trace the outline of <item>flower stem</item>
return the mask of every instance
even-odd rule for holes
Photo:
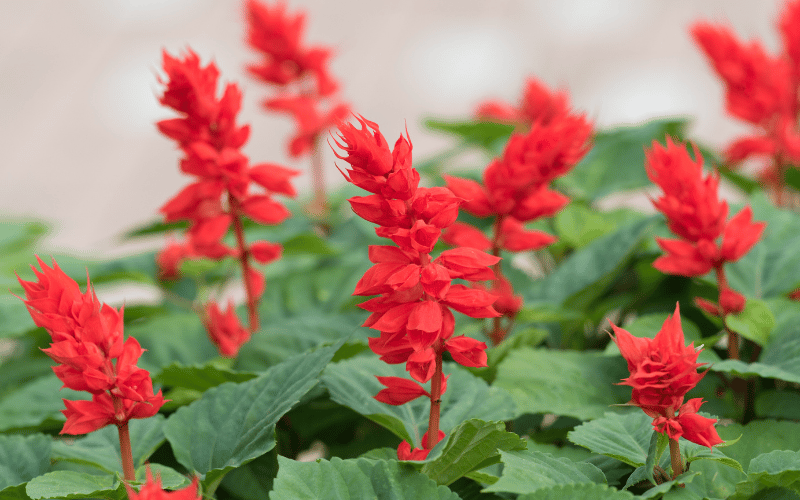
[[[121,458],[124,478],[127,481],[135,481],[135,471],[133,463],[132,450],[128,425],[128,421],[124,419],[121,423],[117,423],[119,437]],[[123,406],[121,398],[111,395],[112,401],[115,411],[118,416],[117,418],[124,417]]]
[[[431,402],[429,418],[428,433],[428,437],[427,442],[422,443],[424,449],[431,449],[439,442],[439,426],[441,399],[442,365],[442,353],[440,349],[437,349],[435,361],[435,371],[431,383]]]
[[[669,438],[669,445],[671,462],[673,473],[672,478],[675,479],[679,475],[683,473],[683,466],[681,458],[678,440]]]
[[[254,333],[258,330],[259,324],[259,320],[257,306],[258,299],[252,289],[252,285],[248,277],[250,273],[249,251],[244,238],[244,233],[243,226],[240,215],[240,208],[238,200],[229,192],[229,207],[232,220],[239,253],[239,258],[242,269],[242,273],[245,287],[247,308],[248,312],[250,333]]]
[[[492,329],[489,336],[491,338],[493,345],[497,345],[503,340],[508,331],[504,329],[501,324],[502,316],[493,317],[492,323],[493,321]],[[500,257],[499,237],[500,239],[500,228],[504,217],[502,214],[497,216],[493,227],[494,231],[492,242],[492,255],[496,257]],[[499,262],[493,265],[493,271],[495,276],[494,283],[498,283],[502,275],[501,263]]]
[[[313,216],[322,219],[326,219],[328,210],[324,176],[324,171],[322,159],[322,148],[320,148],[320,133],[313,140],[313,144],[311,156],[311,167],[312,187],[314,196],[308,208],[309,213]]]

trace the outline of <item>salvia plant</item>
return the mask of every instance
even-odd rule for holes
[[[54,253],[39,243],[47,227],[31,220],[0,223],[6,296],[0,304],[0,499],[448,499],[800,499],[800,198],[798,104],[800,73],[800,1],[787,1],[777,24],[783,47],[773,56],[758,41],[740,42],[732,27],[700,21],[686,29],[721,79],[728,114],[751,127],[720,153],[686,136],[687,119],[662,118],[626,127],[599,130],[582,111],[572,109],[567,89],[552,89],[533,75],[525,81],[518,103],[487,100],[461,121],[426,120],[428,129],[451,137],[452,149],[415,164],[407,130],[390,146],[377,124],[344,100],[329,65],[334,49],[305,42],[306,13],[282,4],[248,0],[244,4],[247,43],[256,56],[246,70],[264,86],[264,112],[289,114],[297,125],[286,145],[291,156],[309,158],[308,172],[291,169],[268,158],[251,161],[242,148],[260,133],[239,120],[243,94],[236,83],[225,83],[216,64],[188,47],[179,53],[162,52],[157,100],[176,114],[156,124],[158,131],[177,146],[176,164],[189,183],[164,204],[152,223],[129,231],[127,239],[162,237],[163,249],[101,261]],[[116,307],[101,302],[108,285],[146,284],[158,292],[157,302]],[[640,211],[599,202],[610,195],[646,189],[653,209]],[[303,173],[312,175],[312,193],[298,192],[292,182]],[[719,191],[724,182],[740,201],[727,201]],[[743,161],[762,165],[752,179]],[[336,156],[335,164],[322,164],[323,150]]]

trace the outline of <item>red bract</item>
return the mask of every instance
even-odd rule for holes
[[[612,323],[613,339],[627,363],[631,375],[620,384],[633,387],[630,404],[640,407],[646,414],[654,419],[653,426],[659,432],[666,432],[671,439],[677,439],[682,436],[691,441],[709,447],[722,442],[713,426],[714,420],[695,415],[702,401],[698,398],[683,404],[685,395],[703,378],[704,374],[698,374],[697,368],[703,365],[696,360],[702,348],[695,348],[693,343],[686,347],[680,320],[679,304],[676,304],[675,313],[666,320],[654,339],[635,337]]]
[[[180,170],[197,178],[161,208],[166,221],[190,220],[187,242],[180,244],[172,244],[158,256],[160,276],[165,279],[177,278],[180,261],[189,257],[204,257],[216,260],[231,256],[239,259],[244,277],[251,334],[259,327],[256,305],[263,288],[263,275],[252,267],[251,257],[264,264],[280,257],[280,245],[266,242],[246,243],[241,220],[246,217],[263,224],[279,224],[291,215],[280,202],[273,198],[272,194],[296,195],[289,179],[299,172],[273,164],[250,165],[249,160],[240,150],[249,136],[249,127],[235,124],[242,96],[236,84],[228,84],[221,97],[217,99],[217,82],[219,73],[213,62],[202,68],[197,54],[190,50],[180,59],[164,53],[165,89],[160,102],[180,113],[181,117],[162,121],[157,124],[163,133],[176,141],[184,154]],[[221,342],[220,338],[231,338],[232,334],[220,335],[218,327],[212,332],[212,323],[207,322],[210,334],[227,355],[238,350],[242,335],[233,335],[237,340],[232,344]],[[232,227],[236,238],[236,247],[231,247],[223,240]],[[254,183],[263,188],[263,192],[251,192]]]
[[[473,317],[483,318],[498,316],[492,305],[496,297],[483,290],[452,284],[452,279],[459,278],[468,281],[491,279],[495,276],[489,268],[500,259],[473,249],[451,249],[432,261],[430,254],[442,231],[455,222],[461,200],[447,188],[418,188],[419,174],[412,166],[411,157],[412,146],[408,137],[401,136],[391,151],[377,124],[358,116],[359,127],[343,123],[334,141],[343,153],[334,153],[351,167],[343,174],[350,182],[374,194],[349,199],[354,212],[363,218],[379,225],[375,233],[391,240],[398,246],[370,246],[369,257],[374,264],[357,284],[354,295],[380,295],[359,305],[372,313],[363,325],[380,331],[380,337],[369,339],[370,348],[389,364],[405,363],[411,377],[422,384],[431,381],[431,390],[427,391],[414,382],[394,377],[378,377],[386,387],[375,398],[389,404],[400,405],[426,394],[431,400],[430,431],[438,435],[439,398],[443,392],[442,355],[447,350],[456,362],[465,366],[486,366],[485,343],[461,336],[452,338],[455,324],[453,309]],[[409,443],[402,444],[397,455],[402,459],[422,459],[435,444],[423,441],[423,450],[412,450]]]
[[[25,292],[25,303],[36,325],[45,328],[54,342],[44,352],[60,365],[52,368],[58,378],[70,389],[91,392],[92,401],[64,401],[66,409],[61,412],[68,418],[61,432],[65,434],[84,434],[109,425],[126,426],[130,418],[146,418],[154,415],[165,402],[160,391],[154,395],[150,373],[135,366],[143,350],[133,337],[123,342],[123,326],[122,311],[100,303],[89,285],[85,293],[81,293],[77,283],[64,273],[54,261],[52,269],[37,257],[41,270],[32,267],[38,281],[19,281]]]
[[[205,323],[211,340],[216,345],[223,356],[230,357],[236,357],[241,346],[250,339],[251,334],[246,328],[242,326],[235,312],[233,303],[229,301],[225,313],[221,311],[217,303],[212,302],[207,305]]]
[[[666,253],[653,263],[654,267],[665,273],[687,276],[701,276],[712,270],[716,270],[720,295],[720,308],[706,301],[700,302],[707,311],[715,310],[722,315],[742,311],[744,298],[727,286],[723,266],[726,262],[734,262],[746,254],[759,239],[766,225],[762,222],[752,222],[752,210],[748,205],[728,221],[728,204],[718,198],[719,176],[713,173],[704,178],[702,170],[703,159],[696,147],[694,152],[696,159],[690,157],[685,147],[674,143],[668,136],[664,147],[654,141],[652,150],[646,152],[646,168],[649,178],[663,190],[663,194],[652,203],[665,215],[669,229],[681,238],[676,240],[657,238],[657,242]]]
[[[126,483],[125,485],[129,500],[200,500],[202,497],[199,492],[199,479],[196,475],[191,484],[184,489],[170,492],[164,491],[161,486],[161,481],[160,477],[154,477],[148,465],[146,481],[138,491]]]
[[[566,92],[551,92],[535,79],[528,79],[522,105],[517,108],[491,103],[479,109],[479,117],[523,124],[525,132],[512,135],[501,157],[491,162],[484,171],[482,182],[444,175],[447,186],[456,196],[463,199],[462,208],[476,217],[494,217],[493,238],[486,237],[481,230],[462,223],[451,224],[444,233],[443,238],[448,244],[490,250],[496,256],[502,250],[516,252],[541,249],[556,241],[556,237],[540,231],[526,231],[523,223],[554,215],[570,202],[567,197],[549,187],[551,181],[569,172],[589,150],[592,127],[584,115],[571,113]],[[509,320],[504,328],[497,317],[489,334],[495,343],[501,342],[513,324],[513,319],[522,303],[513,295],[509,282],[505,279],[503,285],[492,285],[492,291],[503,297],[503,315]],[[495,266],[496,280],[502,280],[499,266]]]
[[[750,157],[767,158],[760,174],[762,181],[772,188],[778,205],[783,202],[784,178],[785,170],[800,160],[800,131],[797,126],[798,110],[798,92],[800,85],[800,1],[788,1],[780,18],[779,28],[783,44],[783,52],[777,56],[770,56],[759,41],[741,42],[730,27],[702,22],[695,23],[691,28],[692,35],[703,50],[725,85],[726,107],[730,114],[753,125],[755,129],[752,133],[737,139],[729,145],[725,154],[728,162],[736,164]]]

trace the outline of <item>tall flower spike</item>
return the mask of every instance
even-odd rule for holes
[[[560,91],[551,92],[538,80],[531,78],[527,81],[522,103],[517,108],[492,102],[478,110],[480,118],[516,123],[525,132],[512,134],[501,157],[491,162],[484,171],[482,182],[444,175],[447,186],[455,195],[464,200],[461,208],[479,218],[493,217],[493,238],[486,237],[481,230],[463,223],[455,223],[445,230],[443,238],[449,245],[464,246],[490,251],[497,257],[501,251],[518,252],[541,249],[555,242],[555,237],[541,231],[528,231],[523,223],[554,215],[569,203],[569,198],[549,187],[551,181],[569,172],[589,150],[592,127],[584,115],[571,113],[566,92]],[[492,291],[502,297],[503,314],[507,321],[503,325],[500,317],[495,318],[487,334],[496,345],[505,338],[522,303],[521,297],[515,296],[509,282],[502,276],[500,266],[495,265],[495,281],[491,286]]]
[[[122,311],[100,303],[89,284],[85,293],[81,293],[78,284],[63,272],[54,260],[51,268],[36,256],[40,270],[32,266],[37,281],[27,281],[17,278],[25,291],[25,303],[36,325],[47,329],[53,342],[44,352],[58,364],[53,370],[57,377],[70,389],[92,393],[91,401],[75,401],[63,400],[66,408],[62,412],[66,418],[61,434],[85,434],[112,424],[118,426],[124,473],[127,480],[133,479],[133,465],[128,428],[129,419],[147,418],[156,414],[165,401],[160,390],[154,395],[150,373],[135,365],[144,350],[132,336],[124,342]]]
[[[413,381],[396,377],[378,377],[386,387],[374,397],[387,404],[400,405],[423,396],[430,398],[429,429],[419,449],[404,441],[397,450],[400,460],[422,460],[444,435],[439,429],[440,398],[446,389],[446,379],[442,372],[442,355],[447,350],[458,364],[475,367],[486,366],[485,343],[463,336],[454,336],[455,318],[452,309],[477,318],[498,316],[492,305],[496,297],[484,290],[451,283],[458,278],[468,281],[492,279],[494,275],[489,267],[498,263],[498,258],[473,249],[457,249],[445,251],[435,260],[430,254],[442,231],[455,222],[461,200],[447,188],[419,188],[419,175],[410,162],[412,147],[410,138],[401,136],[391,150],[376,124],[356,115],[359,126],[341,124],[334,142],[342,151],[334,154],[350,166],[343,174],[349,181],[373,194],[349,199],[354,212],[364,219],[379,225],[375,233],[394,242],[397,246],[369,246],[369,259],[374,264],[357,283],[354,295],[380,295],[359,305],[372,313],[363,325],[379,331],[380,337],[369,339],[370,348],[384,361],[391,364],[404,363]],[[419,385],[431,381],[430,391]]]
[[[212,339],[225,356],[235,355],[240,345],[259,328],[257,305],[264,288],[264,275],[254,267],[253,259],[264,264],[281,257],[281,248],[278,244],[261,241],[247,244],[242,223],[245,216],[260,224],[279,224],[291,215],[286,207],[273,198],[273,194],[293,196],[297,193],[289,180],[299,172],[277,165],[265,163],[253,165],[241,150],[249,135],[249,126],[236,124],[241,102],[241,92],[235,84],[227,84],[221,97],[217,97],[218,70],[213,62],[203,67],[197,54],[189,50],[181,57],[174,57],[165,52],[163,65],[167,78],[161,82],[166,86],[160,102],[178,112],[180,117],[157,122],[160,131],[177,142],[184,155],[180,163],[181,170],[196,179],[160,208],[166,221],[189,220],[188,241],[181,243],[172,243],[158,258],[161,279],[177,278],[180,262],[186,258],[207,258],[215,260],[231,257],[238,258],[244,279],[248,314],[248,331],[243,334],[231,308],[224,317],[216,307],[203,318]],[[225,242],[225,237],[232,228],[236,244],[233,248]],[[260,193],[251,191],[256,185],[263,189]]]

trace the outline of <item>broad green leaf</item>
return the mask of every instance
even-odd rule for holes
[[[637,409],[623,414],[608,413],[603,417],[587,422],[577,427],[568,434],[568,439],[573,443],[586,448],[593,452],[617,459],[634,467],[640,467],[646,463],[650,446],[651,436],[654,432],[652,426],[652,418]]]
[[[433,458],[435,451],[431,451],[431,460],[422,467],[421,471],[439,484],[448,485],[469,473],[483,468],[499,461],[498,450],[508,450],[521,449],[525,447],[525,441],[515,434],[506,431],[503,422],[487,422],[472,419],[465,422],[453,429],[446,438],[446,443],[441,450],[441,454]]]
[[[535,493],[526,494],[517,497],[517,500],[563,500],[567,499],[572,500],[627,500],[636,498],[634,495],[626,491],[620,491],[603,484],[576,483],[572,484],[555,485],[549,488],[539,490]]]
[[[228,471],[270,451],[275,446],[274,429],[275,423],[298,402],[317,383],[319,374],[341,345],[335,344],[292,358],[276,366],[257,378],[237,384],[229,382],[207,390],[201,399],[179,409],[168,418],[164,431],[178,462],[190,470],[196,471],[205,477],[204,484],[213,490]]]
[[[438,485],[428,477],[414,470],[412,466],[399,463],[395,461],[378,461],[363,459],[344,460],[337,458],[304,463],[298,462],[278,456],[279,471],[274,483],[274,489],[270,494],[270,500],[359,500],[364,499],[387,500],[417,500],[422,499],[459,500],[458,496],[446,487]]]
[[[119,434],[116,426],[110,425],[91,433],[86,436],[72,440],[60,440],[53,443],[52,459],[56,461],[65,461],[81,463],[97,467],[109,473],[123,473],[120,455]],[[134,466],[139,468],[165,440],[163,428],[165,419],[161,414],[145,419],[133,419],[129,421],[129,428]]]
[[[692,463],[699,460],[710,460],[734,469],[743,473],[742,465],[736,460],[727,456],[721,449],[735,444],[740,438],[731,439],[709,450],[709,448],[686,440],[681,437],[679,441],[681,453],[684,459],[685,463]]]
[[[692,482],[698,476],[698,472],[690,471],[680,475],[675,479],[668,481],[647,490],[636,498],[641,500],[660,498],[667,500],[697,500],[697,498],[690,493],[687,494],[685,487],[681,486]]]
[[[269,497],[269,493],[273,488],[273,483],[278,471],[278,456],[275,449],[247,463],[232,470],[223,478],[220,488],[242,500],[262,500]]]
[[[567,458],[574,462],[581,462],[598,455],[594,455],[582,447],[574,446],[569,443],[566,443],[562,446],[558,446],[554,444],[546,443],[541,443],[528,439],[527,442],[527,450],[532,451],[536,451],[549,454],[559,459],[562,458]]]
[[[686,119],[677,118],[660,118],[640,125],[620,127],[598,132],[594,137],[592,149],[572,171],[558,181],[559,185],[565,187],[573,197],[595,200],[607,195],[650,185],[644,166],[645,162],[644,150],[650,148],[654,140],[663,143],[665,135],[680,137],[687,123]]]
[[[81,472],[66,470],[61,470],[44,474],[29,481],[26,487],[26,493],[32,500],[45,499],[62,499],[97,498],[120,499],[124,497],[124,488],[115,475],[95,475]]]
[[[282,242],[284,255],[308,254],[327,255],[333,255],[338,252],[330,246],[326,240],[315,234],[310,233],[300,234]]]
[[[519,451],[501,452],[501,460],[504,466],[502,475],[496,483],[484,489],[484,491],[503,492],[522,494],[531,493],[560,484],[593,483],[606,484],[606,479],[602,471],[593,465],[585,462],[574,462],[565,458],[558,459],[551,455],[535,451]]]
[[[389,365],[372,356],[361,356],[329,365],[325,370],[322,377],[323,384],[327,387],[334,401],[350,408],[385,427],[419,449],[422,436],[427,429],[429,414],[429,400],[424,396],[400,406],[387,405],[374,399],[375,394],[386,387],[378,382],[376,376],[387,376],[408,377],[403,365]],[[467,419],[476,418],[487,421],[512,419],[517,413],[513,400],[503,389],[488,386],[485,381],[452,363],[444,363],[444,374],[449,376],[446,392],[442,395],[440,429],[446,433]]]
[[[525,302],[548,302],[561,306],[570,298],[588,289],[589,296],[581,298],[586,301],[602,294],[639,244],[645,237],[655,219],[653,216],[624,226],[614,232],[601,237],[573,253],[545,278],[534,282],[525,295]]]
[[[731,498],[735,500],[743,500],[749,498],[755,493],[763,489],[777,487],[786,488],[796,493],[800,493],[800,451],[780,450],[776,450],[756,456],[750,461],[746,481],[738,484],[736,490],[736,495]]]
[[[775,326],[775,319],[770,309],[765,302],[758,300],[752,299],[747,301],[744,309],[738,314],[726,316],[726,321],[729,328],[743,337],[752,341],[762,346],[766,345]]]
[[[554,217],[553,222],[559,240],[574,248],[582,248],[598,238],[614,231],[623,225],[632,223],[647,216],[629,209],[619,209],[608,212],[601,212],[584,204],[575,202],[568,205]]]
[[[257,373],[239,372],[218,366],[212,362],[211,364],[186,366],[176,362],[163,368],[159,374],[153,377],[154,382],[170,387],[180,387],[201,392],[226,382],[244,382],[256,377]]]
[[[747,475],[734,468],[724,465],[720,463],[707,460],[700,460],[692,463],[690,471],[699,473],[690,483],[686,485],[686,489],[696,494],[699,498],[726,499],[733,495],[736,489],[736,484],[745,479]]]
[[[721,438],[727,441],[740,438],[736,443],[725,447],[725,454],[747,467],[751,460],[760,455],[776,450],[800,450],[800,423],[796,422],[765,420],[757,420],[749,423],[745,426],[730,424],[726,426],[717,426],[717,430]]]
[[[613,405],[627,402],[630,398],[629,389],[615,385],[628,375],[625,363],[620,357],[608,357],[599,352],[586,352],[523,348],[509,354],[497,369],[497,375],[494,385],[508,391],[513,396],[520,413],[552,413],[584,419],[600,417]]]
[[[54,374],[50,373],[27,384],[8,394],[0,400],[0,431],[12,429],[39,428],[59,430],[63,425],[65,419],[61,411],[65,409],[62,399],[75,400],[85,400],[91,397],[88,393],[75,391],[67,388],[61,388],[63,384]]]
[[[493,151],[498,149],[498,143],[504,143],[514,130],[514,126],[509,124],[505,124],[488,121],[477,121],[449,122],[432,119],[426,119],[424,122],[425,127],[429,129],[446,133],[457,136],[466,144],[487,149]]]
[[[6,338],[19,336],[27,331],[36,327],[29,313],[22,300],[10,294],[5,293],[0,298],[0,338],[6,337]]]
[[[10,492],[5,489],[24,484],[32,479],[49,471],[51,466],[50,461],[50,455],[52,443],[52,438],[41,434],[34,434],[29,436],[15,435],[0,435],[0,496]]]
[[[794,212],[777,208],[761,193],[752,198],[753,220],[766,222],[767,226],[759,242],[745,255],[739,261],[725,265],[726,276],[730,286],[750,299],[757,299],[784,296],[800,286],[800,277],[797,272],[800,267],[800,252],[795,251],[800,245],[800,220]]]

